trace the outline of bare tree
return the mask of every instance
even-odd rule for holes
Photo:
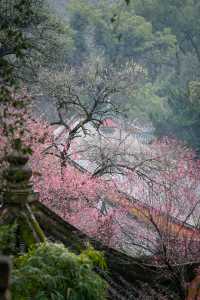
[[[43,91],[54,99],[57,109],[59,119],[51,125],[58,125],[63,126],[63,130],[66,132],[64,144],[65,144],[65,156],[69,151],[72,141],[81,135],[94,134],[95,131],[98,131],[100,126],[106,118],[111,117],[119,113],[123,105],[122,100],[136,85],[137,80],[143,75],[143,70],[136,64],[131,61],[124,65],[122,65],[117,68],[106,63],[102,57],[97,57],[95,58],[91,58],[80,67],[75,68],[67,67],[63,70],[60,71],[56,70],[43,72],[40,77],[40,80]]]

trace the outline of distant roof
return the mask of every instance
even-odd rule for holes
[[[109,190],[103,194],[106,196],[108,202],[112,203],[115,205],[123,207],[127,207],[130,214],[147,225],[147,228],[150,223],[150,218],[152,216],[162,230],[169,230],[173,234],[178,234],[177,238],[191,238],[199,241],[199,230],[186,222],[182,222],[178,219],[172,216],[170,216],[160,211],[159,213],[155,208],[148,205],[120,190],[116,189],[117,190]],[[77,169],[81,172],[90,172],[77,162],[70,160],[69,163],[73,165]]]
[[[106,127],[115,128],[119,128],[119,124],[111,118],[108,118],[104,120],[103,119],[102,126]]]

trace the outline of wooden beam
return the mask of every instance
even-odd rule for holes
[[[10,285],[10,272],[11,268],[10,259],[4,256],[0,256],[0,300],[10,300],[10,295],[9,291]]]

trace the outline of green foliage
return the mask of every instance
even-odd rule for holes
[[[199,154],[200,151],[200,136],[199,132],[200,120],[200,110],[199,99],[198,91],[194,88],[193,90],[193,84],[189,84],[188,90],[181,89],[180,87],[172,84],[168,95],[168,101],[169,109],[168,114],[164,115],[160,119],[154,120],[157,131],[159,135],[171,135],[175,136],[184,141],[194,148]]]
[[[159,135],[173,135],[184,140],[197,149],[199,148],[200,138],[198,131],[199,125],[199,108],[198,93],[194,88],[193,83],[198,82],[200,77],[199,67],[200,59],[200,38],[199,34],[200,28],[199,16],[200,12],[200,5],[199,1],[191,0],[186,0],[182,1],[178,0],[173,1],[151,0],[146,0],[142,1],[136,0],[132,0],[131,5],[137,15],[141,16],[152,25],[152,30],[157,37],[154,42],[159,47],[154,47],[152,53],[146,53],[144,62],[149,72],[149,78],[157,87],[154,95],[156,102],[160,96],[160,106],[154,106],[154,113],[149,114],[154,124]],[[165,110],[162,109],[162,103],[163,97],[165,100]]]
[[[200,6],[199,1],[193,0],[186,0],[182,1],[178,0],[172,1],[168,0],[163,2],[162,0],[154,0],[150,1],[146,0],[142,1],[134,0],[134,7],[137,13],[142,15],[153,24],[154,28],[158,30],[162,30],[166,27],[171,28],[172,32],[176,35],[178,42],[181,51],[193,51],[196,56],[200,59],[200,48],[199,50],[200,43],[200,39],[199,35],[200,25],[199,17],[200,11]]]
[[[92,270],[96,263],[98,263],[103,260],[102,256],[96,251],[90,248],[78,256],[68,251],[62,244],[44,243],[32,249],[26,254],[16,259],[15,266],[13,273],[12,284],[12,294],[13,300],[19,300],[32,299],[37,300],[41,299],[46,300],[62,299],[71,300],[87,300],[106,299],[106,283]],[[104,262],[99,263],[104,265]]]
[[[157,121],[163,118],[163,116],[167,116],[169,112],[169,109],[166,98],[158,95],[159,94],[159,90],[160,82],[158,83],[154,83],[154,84],[147,82],[149,83],[144,84],[144,83],[130,96],[126,109],[128,114],[130,118],[135,119],[139,119],[140,121],[157,120]]]
[[[107,267],[105,260],[101,252],[97,251],[95,251],[93,247],[90,244],[87,249],[82,252],[80,256],[80,259],[83,259],[84,262],[85,258],[89,259],[93,264],[95,266],[97,266],[101,268],[102,269],[106,269]]]
[[[189,85],[190,82],[198,82],[200,77],[199,65],[200,61],[200,5],[198,0],[178,0],[172,1],[152,0],[110,1],[72,0],[67,2],[65,14],[62,0],[60,5],[64,22],[58,18],[54,12],[49,9],[47,2],[30,0],[26,1],[19,0],[16,9],[15,17],[6,22],[6,17],[0,21],[0,64],[1,68],[0,75],[7,82],[13,84],[17,76],[27,83],[38,93],[38,75],[44,72],[61,72],[69,64],[80,68],[89,57],[104,56],[106,62],[116,65],[132,60],[146,70],[149,75],[141,79],[141,84],[137,92],[129,97],[120,97],[123,106],[134,116],[152,120],[159,134],[176,134],[181,131],[181,136],[194,146],[199,143],[197,128],[199,126],[198,103]],[[14,54],[1,57],[1,51],[6,50]],[[1,99],[5,98],[5,88],[0,94]],[[192,134],[188,127],[192,127]],[[6,15],[5,11],[0,10]]]
[[[192,104],[199,110],[200,108],[200,81],[192,81],[190,82],[189,83],[189,99]]]
[[[109,3],[109,1],[105,1],[93,4],[88,0],[88,1],[75,0],[70,2],[69,9],[70,20],[72,28],[75,29],[77,41],[77,56],[85,53],[86,54],[95,48],[101,49],[105,54],[111,61],[121,60],[129,58],[134,58],[135,61],[141,60],[142,57],[148,53],[153,54],[153,50],[159,52],[161,57],[165,60],[170,57],[169,51],[175,47],[176,38],[169,31],[157,32],[154,33],[152,29],[152,24],[140,15],[136,15],[132,6],[124,6],[119,0],[115,3]],[[88,46],[88,39],[90,40],[89,47]]]
[[[199,81],[200,74],[199,72],[200,44],[199,33],[200,25],[198,16],[200,8],[198,1],[193,0],[175,1],[147,0],[141,1],[137,0],[127,1],[94,1],[72,0],[67,6],[67,14],[73,35],[74,45],[71,63],[80,67],[87,57],[94,57],[99,54],[104,56],[106,61],[113,63],[117,66],[125,61],[132,60],[145,69],[148,75],[141,79],[140,86],[134,86],[134,92],[129,96],[119,97],[130,118],[141,118],[147,121],[152,120],[159,135],[171,134],[188,141],[192,145],[198,144],[199,140],[197,132],[198,122],[198,107],[190,103],[194,96],[188,94],[188,83]]]
[[[25,33],[25,29],[29,26],[31,22],[34,23],[37,18],[37,9],[39,9],[40,3],[39,1],[36,7],[35,5],[35,1],[31,0],[25,1],[22,0],[18,1],[13,1],[9,5],[8,1],[3,1],[0,5],[1,14],[0,27],[0,64],[4,67],[1,69],[0,76],[7,82],[13,85],[13,64],[8,61],[7,56],[14,55],[17,59],[21,59],[24,55],[24,51],[30,48],[30,42]]]
[[[13,0],[12,3],[8,4],[9,1],[3,1],[0,5],[0,9],[2,17],[0,21],[0,67],[1,65],[0,75],[8,84],[13,85],[19,82],[19,81],[31,85],[37,80],[37,76],[38,70],[42,67],[46,67],[52,64],[60,64],[68,60],[74,47],[73,32],[67,22],[64,24],[51,12],[46,0],[40,0],[36,1],[32,0],[25,1],[21,0]]]
[[[11,253],[14,254],[16,254],[16,238],[17,224],[15,223],[11,224],[5,225],[0,225],[0,253],[4,255],[7,255]]]

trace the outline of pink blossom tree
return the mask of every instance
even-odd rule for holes
[[[95,177],[86,172],[84,173],[69,164],[61,171],[60,157],[54,152],[44,155],[43,150],[47,145],[52,143],[52,132],[48,125],[37,121],[34,126],[30,124],[31,130],[37,134],[33,147],[34,151],[32,159],[32,163],[34,174],[33,179],[35,190],[39,192],[41,201],[53,209],[64,218],[88,233],[109,242],[110,245],[119,243],[120,239],[123,234],[128,235],[134,244],[145,246],[148,251],[156,255],[160,246],[160,239],[165,237],[165,240],[171,247],[168,254],[173,251],[172,245],[178,240],[185,254],[180,256],[174,254],[172,258],[174,262],[178,259],[189,258],[188,246],[192,244],[192,240],[199,240],[198,228],[199,206],[198,190],[199,176],[199,161],[194,161],[194,153],[185,148],[180,144],[173,140],[167,140],[158,142],[152,146],[151,153],[151,158],[155,158],[150,170],[142,179],[137,171],[139,166],[131,171],[131,168],[126,168],[125,181],[120,183],[116,182],[108,183],[102,178]],[[103,215],[97,206],[102,194],[113,204],[109,209],[107,215]],[[130,197],[123,197],[119,195],[120,184],[128,188],[129,185],[133,186],[132,193]],[[135,216],[139,220],[140,224],[134,223],[132,219],[127,217],[127,214]],[[144,244],[143,240],[148,241],[148,234],[152,242]],[[131,196],[136,200],[131,203]],[[154,231],[155,239],[151,239]],[[37,142],[42,140],[42,144]],[[109,236],[114,237],[111,240]],[[144,227],[143,231],[140,227]],[[183,243],[186,247],[182,247]]]
[[[167,266],[168,272],[167,276],[171,276],[176,280],[181,295],[186,294],[186,281],[182,267],[175,271],[172,265],[197,261],[200,246],[199,223],[199,207],[200,201],[199,197],[200,163],[195,157],[195,153],[176,141],[167,139],[152,144],[148,154],[148,168],[146,159],[135,167],[122,165],[124,173],[124,180],[119,182],[114,177],[112,182],[108,182],[102,177],[96,177],[88,172],[84,172],[69,163],[62,167],[60,155],[54,149],[47,153],[43,153],[45,149],[54,142],[53,129],[45,122],[26,118],[27,127],[23,135],[23,142],[27,145],[31,145],[33,152],[30,163],[32,164],[34,189],[39,193],[40,201],[56,212],[64,219],[70,222],[91,236],[101,240],[108,245],[117,247],[123,250],[131,247],[131,252],[135,246],[136,253],[149,254],[154,263]],[[102,198],[108,205],[107,212],[102,213],[98,206]],[[131,196],[119,191],[125,187],[128,191],[130,185],[132,188]],[[2,151],[6,141],[2,137],[0,145]]]

